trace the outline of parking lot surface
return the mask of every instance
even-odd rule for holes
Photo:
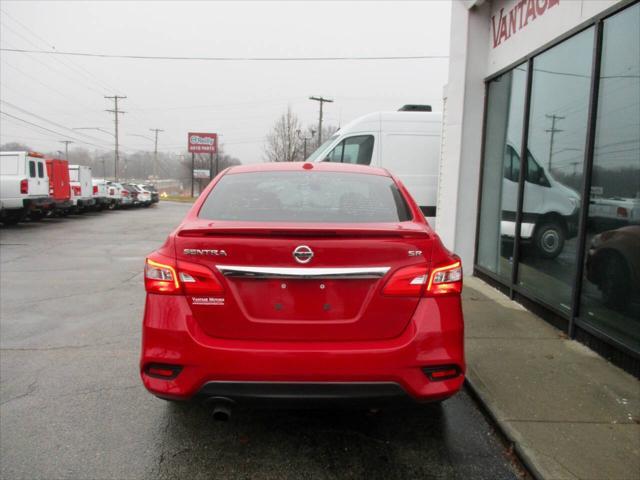
[[[324,410],[302,411],[235,410],[229,423],[215,422],[203,406],[169,404],[146,393],[138,377],[138,361],[144,293],[142,274],[144,256],[159,246],[190,206],[163,201],[152,209],[104,212],[24,224],[0,230],[0,478],[89,478],[94,479],[155,478],[289,478],[328,479],[340,478],[429,479],[510,479],[522,476],[483,415],[465,391],[440,406],[373,412]]]

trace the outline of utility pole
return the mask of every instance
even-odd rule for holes
[[[115,95],[113,96],[105,96],[104,98],[114,100],[114,109],[112,110],[108,109],[107,112],[114,113],[115,121],[115,146],[114,169],[114,181],[118,182],[118,173],[119,151],[119,138],[118,136],[119,132],[118,128],[119,124],[119,116],[117,115],[127,113],[118,109],[118,100],[128,98],[125,96],[121,96]]]
[[[151,131],[155,133],[154,160],[154,173],[155,185],[157,188],[158,173],[157,169],[158,165],[158,133],[160,132],[164,132],[164,130],[158,129],[148,129]]]
[[[316,132],[312,129],[310,129],[311,135],[311,137],[307,137],[306,135],[301,135],[301,130],[297,130],[297,134],[299,139],[303,140],[303,159],[306,160],[307,156],[307,144],[308,140],[312,140]]]
[[[68,156],[68,145],[75,142],[67,140],[63,140],[58,142],[65,144],[65,158],[68,162],[69,157]]]
[[[326,101],[326,103],[333,103],[333,99],[328,99],[321,97],[317,97],[313,96],[308,98],[315,101],[317,101],[320,103],[319,116],[318,139],[318,146],[322,145],[322,131],[323,111],[323,105]]]
[[[554,139],[555,133],[563,132],[563,130],[556,128],[556,121],[559,120],[565,119],[566,117],[553,114],[552,115],[546,114],[545,116],[551,119],[552,123],[551,128],[544,131],[550,134],[550,142],[548,162],[548,171],[551,172],[552,162],[552,158]]]

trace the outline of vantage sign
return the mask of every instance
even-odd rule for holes
[[[505,13],[505,8],[500,8],[499,12],[491,16],[492,47],[495,48],[507,41],[521,30],[527,27],[529,23],[544,15],[547,11],[560,3],[560,0],[519,0],[509,9]]]

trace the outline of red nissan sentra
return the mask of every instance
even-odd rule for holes
[[[162,246],[147,257],[145,268],[146,299],[140,368],[145,388],[158,397],[175,400],[199,399],[226,406],[259,401],[270,404],[277,400],[312,402],[360,401],[373,406],[395,400],[440,401],[458,392],[464,381],[463,318],[461,307],[462,271],[460,259],[444,247],[401,182],[384,169],[332,163],[273,163],[227,168],[205,190],[182,222]]]

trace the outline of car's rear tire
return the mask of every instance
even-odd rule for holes
[[[555,258],[562,252],[566,238],[566,232],[564,226],[556,220],[545,220],[536,226],[534,237],[534,243],[537,254],[542,258],[551,259]]]
[[[603,303],[610,308],[621,311],[625,309],[629,302],[631,290],[630,289],[630,281],[628,268],[623,258],[617,254],[611,254],[603,259],[599,269],[600,277],[599,287],[602,295]]]
[[[116,203],[115,201],[111,201],[108,205],[108,210],[114,210],[116,207]]]

